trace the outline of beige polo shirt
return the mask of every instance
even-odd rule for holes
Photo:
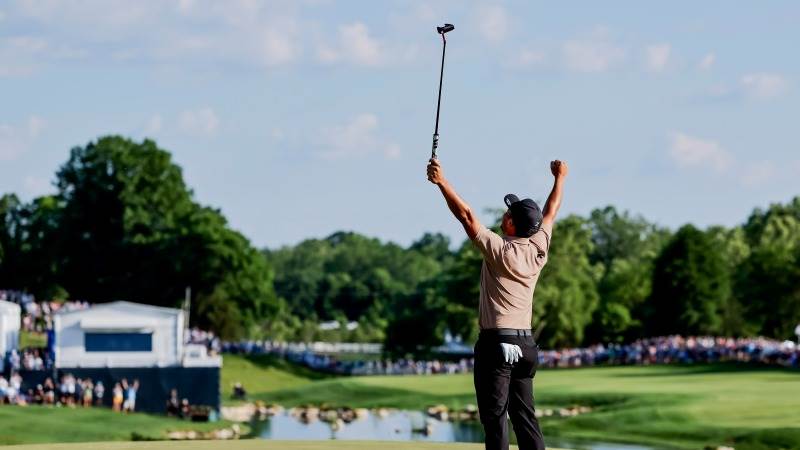
[[[483,255],[480,285],[479,318],[480,329],[502,328],[521,329],[530,329],[532,322],[532,311],[534,290],[541,271],[547,262],[553,224],[542,224],[540,230],[529,238],[501,236],[484,227],[478,233],[473,242]]]

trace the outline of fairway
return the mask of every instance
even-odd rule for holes
[[[544,435],[646,444],[675,448],[691,448],[737,443],[736,448],[800,448],[800,372],[786,369],[721,364],[688,366],[604,367],[538,371],[535,380],[535,392],[538,410],[574,405],[591,406],[593,413],[571,418],[544,418],[543,425]],[[316,381],[306,380],[291,388],[251,392],[253,398],[288,406],[308,404],[360,407],[388,407],[416,409],[440,403],[456,409],[475,402],[471,374],[458,375],[342,377]]]
[[[696,449],[708,446],[730,445],[739,450],[800,449],[800,372],[783,369],[724,364],[689,366],[606,367],[538,371],[535,380],[537,409],[543,410],[576,405],[592,407],[592,412],[570,418],[544,417],[541,425],[545,435],[562,439],[647,444],[660,448]],[[157,449],[205,448],[326,450],[379,448],[384,449],[479,449],[480,445],[409,442],[326,441],[286,442],[259,440],[215,442],[126,442],[137,436],[146,439],[164,439],[168,430],[208,430],[226,427],[228,423],[199,424],[146,414],[122,415],[103,409],[28,407],[0,406],[0,444],[42,444],[22,448]],[[227,384],[243,379],[251,399],[279,403],[287,407],[306,404],[359,407],[385,407],[416,410],[440,403],[456,409],[475,403],[471,375],[339,377],[323,376],[272,358],[249,358],[227,355],[223,369],[223,378]],[[96,441],[96,444],[58,445],[47,443]],[[31,424],[38,424],[34,433]]]
[[[476,450],[484,449],[482,444],[444,444],[438,443],[367,441],[318,441],[314,442],[294,441],[272,441],[247,440],[239,441],[148,442],[105,442],[86,444],[60,444],[11,446],[7,449],[34,450],[176,450],[186,450],[190,449],[213,450],[221,449],[230,450],[367,450],[375,449],[390,450]]]

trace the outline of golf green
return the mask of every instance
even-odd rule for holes
[[[800,448],[800,371],[729,364],[715,365],[584,368],[540,371],[535,379],[537,409],[544,410],[577,405],[591,407],[591,412],[572,417],[544,417],[542,426],[545,436],[606,442],[635,443],[667,448],[690,449],[728,445],[740,450],[782,449]],[[321,376],[270,358],[247,358],[226,356],[223,371],[223,398],[229,398],[231,384],[238,380],[243,381],[251,399],[279,403],[287,407],[305,404],[362,407],[385,407],[418,410],[438,403],[456,409],[475,403],[471,375],[340,377]],[[28,407],[2,406],[0,410],[0,444],[45,444],[61,442],[104,442],[62,448],[172,448],[222,445],[226,449],[232,442],[123,443],[132,439],[164,439],[168,431],[193,429],[203,431],[230,426],[226,423],[198,424],[146,414],[122,415],[103,409]],[[251,440],[238,442],[231,448],[342,449],[377,448],[375,443],[324,441],[279,443],[275,441]],[[383,450],[410,448],[469,449],[481,446],[392,442],[378,445]],[[113,446],[106,441],[119,441]]]
[[[701,448],[705,446],[735,445],[737,449],[800,448],[800,371],[784,369],[732,364],[687,366],[603,367],[538,371],[535,380],[535,392],[538,409],[545,409],[579,405],[593,408],[591,413],[569,418],[545,418],[542,423],[545,434],[559,437],[647,444],[677,448]],[[475,402],[471,375],[342,377],[317,380],[294,378],[286,388],[263,382],[250,388],[251,398],[285,405],[322,404],[357,407],[386,407],[418,409],[438,403],[457,409]],[[227,373],[226,379],[236,378],[236,373]]]
[[[387,450],[478,450],[483,449],[483,444],[451,444],[408,442],[366,441],[275,441],[253,440],[242,440],[238,441],[144,442],[102,442],[86,444],[58,444],[13,446],[5,447],[9,450],[17,449],[24,450],[180,450],[188,449],[213,450],[219,449],[230,450],[368,450],[376,449]]]

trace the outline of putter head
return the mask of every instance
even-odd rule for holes
[[[436,27],[437,33],[442,34],[444,34],[450,31],[454,30],[454,25],[447,23],[440,27]]]

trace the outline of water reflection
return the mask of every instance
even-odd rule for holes
[[[390,411],[382,417],[376,414],[370,413],[343,426],[337,430],[328,423],[319,420],[308,423],[304,423],[286,413],[276,415],[262,422],[253,422],[255,434],[264,439],[297,440],[340,439],[347,440],[404,440],[446,442],[482,442],[483,434],[480,424],[469,422],[445,422],[427,418],[421,412],[411,411]]]
[[[252,425],[254,434],[263,439],[290,440],[326,440],[330,439],[351,440],[386,440],[409,441],[454,442],[483,442],[484,436],[480,423],[467,421],[457,422],[440,421],[425,416],[422,412],[412,411],[394,410],[379,415],[371,412],[347,424],[340,426],[333,426],[329,423],[317,420],[306,423],[284,411],[263,421],[254,421]],[[600,442],[586,442],[560,439],[551,437],[546,439],[548,446],[584,450],[657,450],[653,447]]]

